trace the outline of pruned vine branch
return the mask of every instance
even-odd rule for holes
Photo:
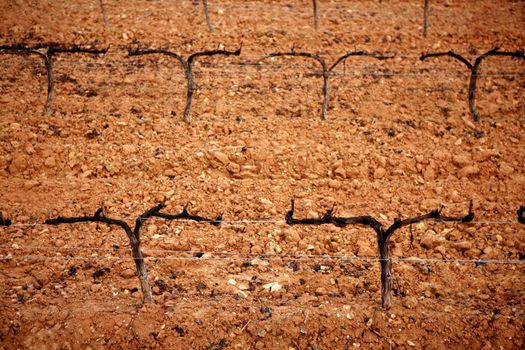
[[[201,222],[208,223],[214,226],[219,226],[222,220],[222,215],[217,216],[215,219],[212,219],[196,215],[189,214],[187,209],[188,205],[185,206],[182,211],[178,214],[173,214],[163,213],[159,211],[165,207],[165,204],[161,204],[157,207],[158,209],[152,213],[152,217],[153,216],[169,220],[189,220],[197,222]]]
[[[187,64],[183,57],[176,53],[172,52],[168,50],[160,49],[129,49],[128,52],[128,56],[137,56],[153,54],[161,54],[169,56],[176,59],[183,67]]]
[[[468,96],[469,108],[473,118],[476,122],[480,120],[480,116],[476,108],[475,101],[475,93],[479,67],[483,60],[491,56],[504,56],[525,59],[525,54],[521,51],[508,52],[506,51],[499,51],[499,48],[493,48],[476,58],[473,64],[464,57],[452,51],[422,54],[419,59],[423,61],[428,58],[437,57],[448,56],[453,58],[464,64],[470,71],[469,87]]]
[[[349,52],[343,55],[336,60],[329,69],[331,71],[339,64],[344,61],[350,57],[357,56],[362,56],[374,58],[380,60],[384,60],[394,58],[394,56],[392,55],[386,55],[372,52],[372,53],[362,51],[358,51],[356,52]]]
[[[320,115],[322,120],[326,120],[328,110],[329,98],[329,80],[331,71],[339,64],[344,61],[350,57],[355,56],[366,56],[382,60],[383,59],[393,58],[395,56],[389,56],[376,53],[369,53],[362,51],[353,52],[349,52],[341,56],[329,67],[324,59],[319,55],[306,52],[298,52],[293,51],[289,52],[277,53],[272,53],[267,56],[270,57],[284,57],[282,56],[303,57],[313,59],[318,62],[321,66],[322,70],[323,84],[322,95],[323,93],[323,102]]]
[[[381,291],[382,307],[389,308],[392,303],[392,272],[391,259],[388,245],[389,239],[395,231],[403,227],[427,220],[443,221],[448,222],[459,222],[466,223],[474,220],[474,214],[472,210],[472,202],[470,202],[468,214],[462,216],[454,217],[441,214],[441,209],[433,210],[426,214],[402,220],[397,218],[389,227],[385,227],[381,222],[371,216],[341,217],[337,217],[333,215],[333,208],[329,209],[319,218],[306,218],[298,219],[294,218],[294,202],[292,199],[291,206],[291,210],[286,211],[285,220],[288,225],[313,225],[332,224],[339,227],[345,227],[348,225],[362,225],[371,227],[376,232],[381,268]]]
[[[193,53],[185,60],[181,55],[170,51],[161,49],[128,49],[128,56],[137,56],[155,54],[162,54],[176,59],[182,66],[185,73],[187,84],[187,97],[183,117],[185,122],[191,122],[191,116],[192,98],[195,90],[195,86],[193,76],[193,64],[196,59],[200,57],[207,56],[223,55],[224,56],[239,56],[242,48],[242,44],[236,51],[216,50],[212,50]]]
[[[52,108],[54,97],[53,57],[54,55],[60,53],[84,53],[97,55],[106,53],[108,49],[93,49],[85,48],[75,45],[66,46],[54,43],[47,44],[40,44],[30,47],[23,44],[17,44],[9,46],[5,45],[0,46],[0,52],[23,55],[30,54],[35,54],[42,58],[46,69],[48,86],[47,87],[47,96],[44,111],[47,116],[52,115]]]

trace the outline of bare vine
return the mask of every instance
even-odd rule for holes
[[[106,53],[108,49],[91,49],[83,48],[77,45],[65,46],[53,43],[48,44],[41,44],[31,47],[21,44],[9,45],[4,45],[0,46],[0,52],[9,54],[26,55],[30,55],[32,54],[37,55],[43,59],[47,75],[47,96],[44,109],[44,113],[49,116],[52,115],[53,111],[52,107],[54,98],[54,88],[53,65],[53,55],[61,53],[84,53],[97,55]]]
[[[291,200],[291,209],[286,211],[285,222],[289,225],[321,225],[330,224],[342,228],[352,225],[360,225],[372,228],[376,234],[378,253],[381,270],[381,301],[384,308],[390,307],[392,303],[392,260],[389,249],[389,241],[393,234],[400,229],[423,221],[430,220],[441,222],[449,222],[468,223],[474,220],[472,200],[469,205],[467,214],[460,216],[447,216],[442,213],[443,207],[431,211],[425,214],[405,219],[396,218],[390,225],[385,225],[377,219],[369,215],[350,217],[342,217],[334,215],[334,208],[329,208],[320,218],[295,218],[295,201]],[[146,220],[155,217],[170,220],[186,220],[205,223],[218,227],[223,221],[222,215],[212,218],[190,214],[186,205],[180,213],[172,214],[161,212],[166,207],[165,203],[159,203],[137,217],[133,229],[129,224],[122,220],[111,218],[106,216],[103,208],[98,209],[93,216],[65,217],[58,217],[47,220],[43,223],[49,225],[70,224],[88,222],[98,222],[117,226],[124,230],[129,240],[132,256],[136,266],[137,275],[141,285],[144,303],[152,300],[152,295],[144,260],[140,247],[141,243],[141,230]],[[525,206],[521,206],[517,211],[518,222],[525,224]],[[7,226],[12,225],[11,220],[3,218],[0,211],[0,226]],[[413,241],[412,231],[410,240]]]
[[[476,108],[475,101],[475,93],[478,75],[478,69],[483,60],[491,56],[503,56],[519,58],[525,60],[525,54],[521,51],[508,52],[506,51],[499,51],[499,48],[494,48],[479,56],[475,60],[473,64],[464,57],[451,50],[446,52],[441,52],[424,54],[419,59],[423,61],[428,58],[436,57],[449,56],[457,60],[465,65],[471,73],[470,75],[468,96],[469,108],[472,116],[475,121],[480,121],[480,116]]]
[[[130,49],[128,52],[128,56],[137,56],[155,54],[162,54],[176,59],[182,66],[185,73],[187,84],[187,97],[183,117],[185,122],[191,122],[191,116],[192,98],[195,90],[195,86],[193,78],[193,63],[198,57],[219,55],[228,56],[240,56],[242,45],[236,51],[216,50],[204,51],[191,54],[186,60],[181,55],[167,50],[159,49]]]
[[[108,31],[107,30],[108,22],[107,14],[106,13],[105,6],[103,2],[103,0],[99,0],[99,4],[101,13],[102,15],[104,27],[104,32]]]
[[[215,30],[210,18],[208,4],[208,0],[202,0],[203,2],[204,12],[207,25],[210,32],[214,32],[214,30]]]
[[[319,20],[318,15],[318,7],[317,0],[312,0],[313,13],[314,25],[315,30],[317,31],[318,29]]]
[[[474,218],[474,214],[472,211],[472,202],[470,202],[468,214],[464,216],[456,217],[445,216],[441,214],[441,209],[433,210],[426,214],[403,220],[396,218],[390,226],[386,227],[376,219],[371,216],[341,217],[333,216],[333,209],[328,209],[322,217],[317,219],[311,218],[297,219],[293,217],[294,213],[294,202],[292,199],[291,206],[291,210],[287,211],[285,218],[287,224],[292,225],[313,225],[332,224],[338,227],[345,227],[348,225],[362,225],[371,227],[376,232],[381,268],[381,299],[383,308],[389,308],[392,303],[392,264],[388,244],[390,238],[395,231],[405,226],[408,226],[426,220],[432,220],[450,222],[471,222]]]
[[[98,209],[93,216],[71,217],[59,217],[46,220],[45,224],[55,225],[64,224],[69,224],[85,222],[100,222],[105,224],[118,226],[124,230],[128,238],[132,252],[136,268],[136,272],[140,282],[143,299],[144,302],[150,302],[152,299],[152,293],[148,278],[147,271],[144,263],[144,259],[140,247],[140,231],[143,221],[147,218],[151,216],[156,207],[154,207],[140,216],[141,220],[137,219],[135,226],[133,229],[123,220],[109,218],[105,216],[103,208]]]
[[[424,6],[423,25],[423,35],[425,38],[427,37],[428,27],[429,7],[429,0],[424,0]]]
[[[331,73],[336,66],[351,56],[366,56],[382,60],[385,59],[393,58],[393,56],[388,56],[376,53],[370,53],[362,51],[349,52],[341,56],[330,66],[328,66],[325,60],[319,55],[306,52],[298,52],[290,51],[292,52],[276,53],[272,53],[267,56],[270,57],[291,56],[300,57],[304,57],[312,59],[319,63],[322,69],[323,85],[322,93],[323,95],[323,102],[320,116],[322,120],[326,120],[327,116],[329,101],[329,80]]]
[[[115,225],[124,230],[128,238],[136,268],[136,272],[140,282],[143,299],[143,302],[150,302],[152,299],[152,292],[148,277],[147,271],[142,253],[140,247],[141,243],[140,236],[142,227],[145,221],[152,217],[157,217],[169,220],[189,220],[199,222],[206,222],[217,227],[222,220],[222,216],[212,219],[190,214],[187,209],[187,205],[179,214],[172,214],[162,213],[161,209],[165,208],[165,203],[160,203],[145,212],[137,217],[133,228],[123,220],[110,218],[104,215],[104,208],[99,208],[93,216],[67,217],[60,217],[46,220],[44,224],[54,225],[65,224],[70,224],[88,222],[99,222],[111,225]]]

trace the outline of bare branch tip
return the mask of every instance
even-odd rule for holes
[[[99,218],[103,216],[104,212],[104,207],[99,207],[101,208],[98,208],[94,215],[95,218]]]
[[[4,219],[2,214],[0,211],[0,226],[10,226],[12,223],[13,222],[9,219],[8,218]]]
[[[518,218],[518,222],[525,224],[525,218],[523,214],[524,214],[525,210],[525,205],[521,206],[520,207],[517,211]]]

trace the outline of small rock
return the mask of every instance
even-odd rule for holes
[[[334,189],[338,189],[341,188],[342,185],[341,182],[335,179],[331,179],[328,184],[330,188]]]
[[[262,204],[269,206],[273,206],[273,202],[272,202],[269,200],[265,198],[260,198],[261,205]]]
[[[478,152],[474,154],[474,157],[473,157],[476,162],[483,162],[488,160],[493,156],[494,156],[498,154],[496,151],[492,150],[479,150]]]
[[[414,347],[417,345],[415,343],[409,340],[407,340],[407,344],[412,347]]]
[[[420,223],[416,223],[414,226],[416,230],[425,230],[427,226],[426,223],[422,222],[418,222]]]
[[[444,234],[445,238],[450,241],[456,241],[460,239],[462,237],[461,232],[453,228],[447,228],[442,231],[442,234]]]
[[[454,244],[454,248],[459,251],[464,252],[473,248],[473,246],[472,242],[468,241],[461,241],[463,242],[458,242]]]
[[[334,162],[331,166],[332,169],[342,168],[343,166],[343,161],[342,159],[338,159],[338,160]]]
[[[248,292],[243,290],[239,290],[237,293],[238,296],[242,298],[246,298],[250,295],[249,294]]]
[[[478,230],[474,227],[469,227],[465,229],[465,232],[471,236],[472,237],[477,231]]]
[[[35,270],[32,271],[31,274],[35,279],[39,285],[41,287],[45,286],[50,280],[48,274],[41,271],[35,269]]]
[[[226,168],[230,173],[235,174],[239,173],[241,169],[240,165],[236,163],[231,162],[229,162]]]
[[[318,218],[319,216],[319,214],[315,211],[311,211],[313,210],[309,211],[306,215],[307,217],[314,218]]]
[[[460,178],[461,177],[470,177],[476,175],[480,173],[480,168],[476,165],[468,165],[464,167],[459,171]]]
[[[301,238],[298,232],[296,231],[288,231],[286,234],[286,241],[291,242],[297,242],[301,241]]]
[[[229,279],[228,282],[229,285],[236,285],[237,283],[238,282],[234,279]]]
[[[250,260],[250,264],[253,266],[260,266],[265,267],[269,266],[269,262],[268,261],[257,258]]]
[[[213,256],[213,254],[209,252],[205,253],[201,256],[201,259],[205,260],[208,259],[208,260],[212,258]]]
[[[407,296],[409,297],[404,298],[403,302],[403,306],[404,306],[409,309],[413,309],[418,306],[418,301],[416,297],[412,296]]]
[[[509,165],[505,163],[501,163],[499,167],[499,174],[506,176],[508,176],[514,173],[514,168]]]
[[[438,246],[443,243],[444,239],[441,237],[437,236],[436,232],[432,230],[428,230],[422,237],[420,243],[421,246],[426,249],[432,249]]]
[[[423,173],[423,175],[424,179],[428,181],[433,180],[434,180],[436,176],[435,172],[434,167],[429,165],[429,166],[426,167]]]
[[[315,294],[319,296],[322,295],[327,295],[327,291],[326,288],[322,287],[320,287],[315,290]]]
[[[89,178],[93,173],[93,171],[91,170],[87,170],[83,172],[80,175],[81,178]]]
[[[274,253],[278,254],[282,252],[283,249],[282,248],[280,245],[273,242],[270,242],[269,245],[269,250]]]
[[[225,153],[218,151],[214,152],[213,151],[212,155],[214,158],[220,162],[225,165],[229,163],[229,158]]]
[[[486,300],[490,299],[490,295],[486,294],[483,294],[479,295],[479,298],[483,300]]]
[[[152,224],[150,224],[147,229],[147,233],[151,235],[153,235],[158,231],[158,227],[156,225]]]
[[[455,165],[460,167],[464,167],[473,163],[469,156],[468,156],[464,154],[462,155],[455,155],[452,160],[452,161]]]
[[[464,253],[466,257],[472,258],[475,259],[479,259],[479,258],[481,254],[482,253],[480,249],[475,248],[471,248]]]
[[[375,179],[379,179],[383,178],[386,174],[386,169],[382,167],[380,167],[375,169],[373,176]]]
[[[25,171],[28,166],[28,162],[26,158],[23,153],[19,152],[15,152],[13,155],[10,166],[9,165],[8,171],[11,173],[19,173]]]
[[[263,288],[268,290],[271,292],[277,292],[281,290],[282,289],[282,285],[278,282],[272,282],[267,284],[266,284],[262,286]]]
[[[135,278],[136,276],[136,272],[132,269],[128,268],[130,269],[126,269],[121,272],[120,276],[127,279],[131,278]]]
[[[434,252],[436,252],[442,254],[442,256],[445,256],[447,252],[447,248],[443,245],[440,245],[434,248]]]
[[[358,246],[357,255],[360,256],[375,256],[376,254],[375,250],[371,247],[369,243],[365,241],[359,240],[357,244]]]
[[[100,283],[96,283],[91,285],[91,290],[92,292],[96,292],[100,290],[101,290],[102,286]]]
[[[126,155],[130,155],[136,153],[136,147],[134,145],[130,144],[127,144],[122,146],[122,152]]]
[[[54,168],[56,165],[56,161],[54,156],[49,156],[51,157],[46,158],[44,162],[44,165],[49,168]]]
[[[25,189],[27,189],[28,190],[40,185],[40,182],[37,180],[26,180],[23,185]]]
[[[241,290],[249,290],[250,288],[251,287],[247,284],[245,283],[241,283],[238,285],[238,289]]]
[[[176,171],[173,169],[168,169],[164,171],[164,174],[167,178],[168,177],[172,178],[177,176],[178,175]]]
[[[337,167],[333,172],[334,175],[341,178],[346,178],[346,172],[344,168],[342,167]]]
[[[392,250],[392,255],[400,257],[404,255],[403,252],[403,250],[401,244],[395,244]]]

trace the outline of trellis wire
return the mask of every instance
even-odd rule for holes
[[[431,76],[450,77],[462,77],[469,76],[469,73],[462,70],[437,70],[423,69],[419,71],[352,71],[348,72],[342,68],[330,73],[330,76],[409,76],[419,77],[427,75]],[[236,75],[257,75],[270,76],[277,75],[281,76],[283,74],[277,69],[268,69],[263,72],[259,70],[239,70],[217,69],[200,69],[194,70],[195,74]],[[65,61],[55,62],[56,65],[81,65],[94,69],[97,67],[89,67],[98,65],[113,66],[130,66],[144,68],[140,63],[129,62],[99,62]],[[292,68],[301,67],[310,68],[310,71],[294,71],[287,74],[302,74],[311,77],[321,76],[323,72],[313,69],[313,65],[291,65],[287,66],[283,65],[267,65],[261,67]],[[500,73],[484,73],[478,74],[478,77],[502,77],[525,76],[525,72],[502,72]],[[363,67],[376,68],[378,66],[368,65],[353,65],[346,68],[354,67],[359,68]],[[167,64],[167,62],[161,62],[167,67],[177,67],[177,64]],[[209,65],[201,65],[206,68],[215,67]],[[35,68],[41,65],[34,63]],[[240,64],[238,66],[243,67],[248,65]],[[506,66],[508,67],[517,68],[517,66]],[[227,67],[226,64],[220,67]],[[256,65],[253,67],[260,67]]]
[[[442,263],[455,263],[476,264],[480,265],[487,264],[518,265],[525,264],[525,260],[507,260],[485,259],[446,259],[410,257],[393,257],[389,259],[382,259],[378,257],[354,256],[312,256],[284,257],[265,257],[260,260],[267,261],[310,261],[319,259],[326,260],[330,260],[351,261],[355,260],[362,261],[383,261],[388,260],[394,262],[421,263],[421,262]],[[124,261],[135,260],[135,258],[127,256],[116,256],[110,255],[102,256],[98,255],[86,256],[58,256],[26,255],[14,256],[8,255],[0,255],[0,260],[98,260],[115,260]],[[251,261],[264,255],[260,254],[254,257],[186,257],[172,256],[168,257],[154,256],[146,256],[143,260],[176,260],[207,261],[213,260],[222,261]],[[205,252],[199,251],[199,253],[206,253],[213,254],[216,252]]]
[[[198,259],[205,260],[211,255],[233,255],[246,256],[242,259],[254,260],[253,259],[269,260],[269,258],[274,258],[277,260],[284,258],[313,260],[320,259],[363,260],[381,261],[383,259],[373,256],[340,255],[320,254],[300,254],[278,253],[250,253],[235,251],[217,251],[173,249],[169,249],[149,248],[147,252],[179,254],[199,254],[199,256],[187,257],[190,259]],[[29,250],[41,250],[54,251],[58,254],[62,251],[103,251],[124,252],[129,251],[132,249],[117,247],[107,247],[97,246],[93,247],[83,246],[60,247],[52,246],[36,246],[26,245],[15,248],[11,245],[0,245],[0,249]],[[446,262],[505,263],[510,262],[525,263],[525,260],[479,259],[447,259],[431,258],[409,257],[392,257],[393,261],[420,262]],[[150,255],[148,258],[154,259],[163,257]],[[124,257],[132,259],[132,257]]]

